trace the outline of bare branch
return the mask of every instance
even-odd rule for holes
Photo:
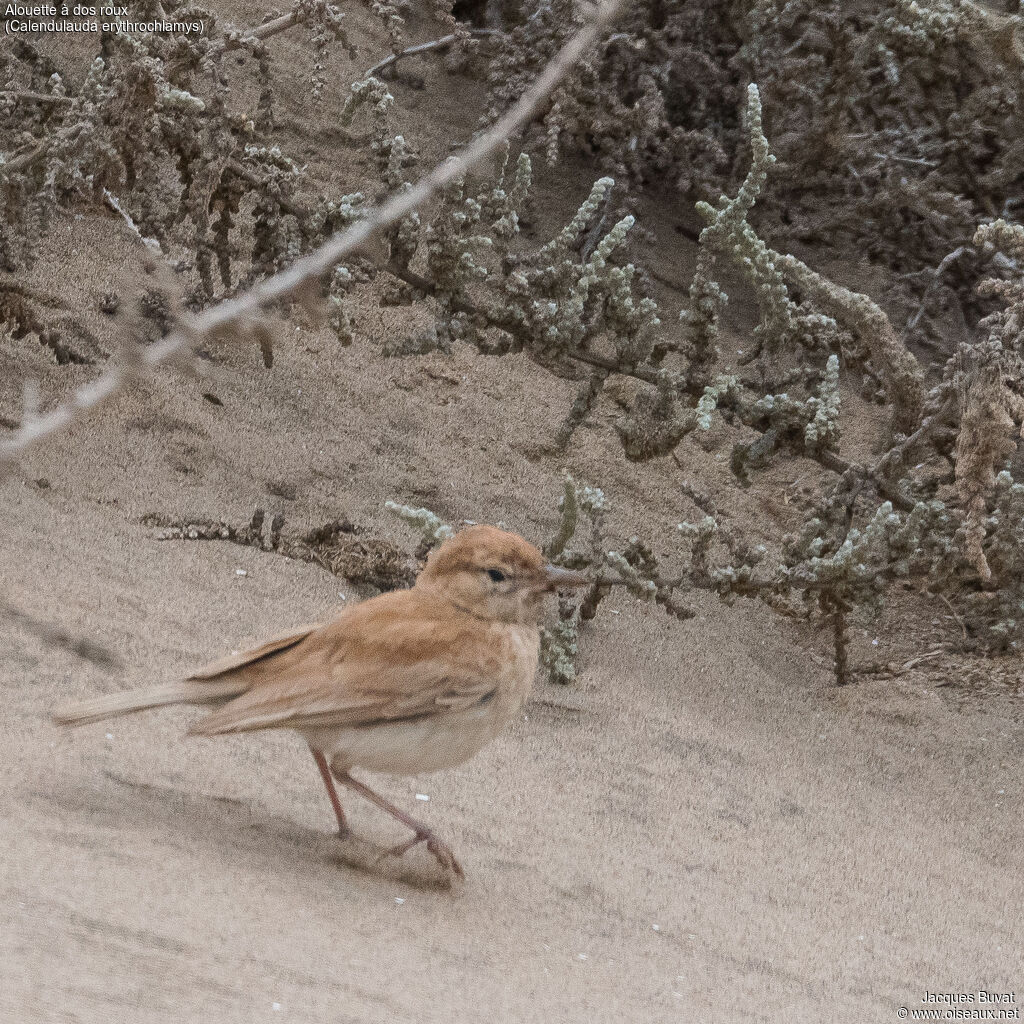
[[[228,33],[224,46],[224,50],[232,50],[242,46],[250,39],[264,40],[289,29],[298,23],[296,13],[293,11],[285,15],[264,23],[253,29],[239,30],[233,30]]]
[[[919,307],[916,312],[908,321],[903,333],[904,339],[915,330],[925,312],[929,302],[939,283],[946,269],[962,256],[968,253],[974,254],[975,250],[968,246],[962,245],[945,256],[939,264],[932,277],[921,299]]]
[[[39,104],[52,104],[61,105],[73,103],[74,96],[56,95],[27,91],[5,90],[0,92],[0,99]]]
[[[119,199],[112,193],[104,187],[103,192],[104,200],[113,211],[120,215],[133,234],[149,249],[155,253],[162,255],[159,243],[156,239],[145,237],[130,215],[124,208]]]
[[[0,176],[10,176],[25,170],[30,167],[45,156],[49,149],[49,142],[44,142],[31,150],[16,157],[5,163],[0,162]]]
[[[613,373],[641,380],[656,385],[661,379],[661,372],[656,368],[644,365],[625,366],[618,360],[580,349],[564,351],[560,354],[571,360]],[[392,261],[380,264],[384,270],[427,295],[436,295],[437,288],[433,281]],[[470,301],[462,297],[456,296],[451,307],[458,311],[480,316],[482,311]],[[514,323],[502,321],[497,325],[513,334],[523,334]]]
[[[497,34],[496,29],[471,29],[465,32],[451,33],[434,40],[410,46],[401,51],[391,54],[371,67],[361,76],[361,80],[376,76],[402,58],[446,47],[467,36],[480,37]]]

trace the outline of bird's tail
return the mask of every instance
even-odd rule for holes
[[[142,689],[100,696],[64,706],[53,711],[53,718],[57,724],[75,726],[87,724],[163,706],[183,703],[192,704],[219,703],[238,695],[248,689],[250,682],[245,679],[229,679],[175,682]]]

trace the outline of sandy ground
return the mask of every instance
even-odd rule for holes
[[[552,530],[563,470],[600,483],[610,497],[613,530],[663,536],[696,510],[678,490],[680,471],[670,459],[638,467],[624,462],[603,406],[562,456],[541,455],[576,389],[518,357],[497,361],[465,353],[384,362],[373,342],[407,325],[408,311],[367,307],[353,348],[289,324],[270,372],[248,347],[217,349],[222,378],[207,386],[170,375],[154,380],[26,461],[23,473],[0,489],[0,595],[24,613],[116,651],[122,665],[108,673],[6,621],[0,630],[3,743],[0,753],[0,1021],[25,1022],[415,1022],[889,1021],[928,992],[1024,992],[1024,822],[1021,777],[1024,724],[1019,697],[954,702],[920,674],[836,690],[824,658],[825,637],[797,630],[759,606],[702,604],[697,618],[681,624],[621,596],[608,599],[585,641],[576,688],[539,686],[521,721],[462,770],[377,783],[452,841],[469,874],[464,887],[446,889],[426,851],[380,866],[374,856],[401,833],[374,808],[347,800],[358,838],[343,843],[330,835],[333,818],[308,753],[291,734],[197,741],[182,736],[193,711],[172,710],[63,733],[49,723],[49,708],[72,698],[173,677],[247,642],[315,617],[361,592],[319,567],[223,542],[161,542],[146,513],[246,522],[256,506],[285,514],[287,531],[346,516],[409,550],[414,538],[382,509],[386,498],[428,506],[450,519],[502,522],[538,541]],[[32,284],[86,310],[111,286],[128,295],[144,284],[132,238],[116,218],[88,213],[56,222]],[[95,374],[94,366],[58,366],[32,336],[0,343],[0,415],[17,418],[21,378],[37,375],[49,397]],[[727,445],[713,439],[679,449],[694,478],[713,493],[728,480]],[[772,473],[728,506],[777,535],[780,487]],[[893,625],[872,635],[883,657],[908,653]],[[570,209],[587,191],[582,176],[551,198],[554,210]],[[685,282],[691,252],[662,269]],[[109,330],[96,312],[85,319],[101,339]],[[871,442],[854,415],[849,436]],[[211,385],[222,405],[202,399]]]
[[[138,520],[147,512],[246,520],[254,504],[285,511],[296,528],[347,514],[408,547],[412,537],[380,511],[385,497],[427,502],[448,516],[502,521],[538,539],[553,526],[560,465],[521,452],[556,423],[572,387],[518,360],[496,362],[464,354],[381,364],[358,345],[324,359],[315,342],[283,348],[271,373],[252,351],[231,354],[240,371],[217,386],[223,407],[204,402],[194,382],[164,377],[36,456],[4,491],[2,591],[22,610],[117,651],[125,667],[109,675],[14,628],[3,632],[3,849],[0,1017],[21,1021],[412,1021],[887,1020],[926,991],[1019,990],[1022,938],[1021,724],[1002,704],[958,710],[926,686],[877,681],[838,692],[815,650],[763,608],[705,606],[699,618],[681,625],[624,599],[610,599],[586,642],[577,690],[542,687],[516,727],[462,770],[382,783],[387,792],[450,836],[469,870],[465,887],[446,891],[426,853],[375,869],[372,852],[399,835],[372,807],[349,803],[360,839],[344,844],[330,836],[331,814],[308,754],[291,735],[203,741],[182,738],[190,712],[174,710],[65,733],[48,724],[47,709],[70,697],[170,677],[253,638],[314,617],[356,593],[321,568],[223,542],[163,542]],[[601,423],[583,432],[570,460],[577,472],[599,472],[624,528],[687,512],[672,490],[673,465],[626,466]],[[92,371],[52,367],[30,338],[10,357],[65,383]],[[295,501],[267,494],[266,480],[293,482]]]

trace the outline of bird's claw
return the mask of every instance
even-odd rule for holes
[[[451,871],[460,878],[464,878],[463,870],[450,847],[441,841],[432,837],[426,840],[427,848],[434,856],[442,867],[447,871]]]
[[[385,852],[384,856],[400,857],[423,841],[427,848],[446,872],[450,872],[463,879],[465,873],[450,847],[430,831],[425,830],[418,833],[409,841],[399,844]]]

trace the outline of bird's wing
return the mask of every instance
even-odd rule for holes
[[[190,681],[212,680],[276,654],[294,646],[320,627],[319,623],[295,628],[272,638],[255,648],[235,654],[225,656],[211,663],[186,678]]]
[[[501,644],[484,623],[456,613],[439,616],[437,607],[410,590],[386,594],[351,608],[334,621],[314,631],[292,647],[240,671],[254,676],[249,690],[197,723],[191,732],[207,735],[286,727],[301,728],[357,726],[461,710],[490,699],[496,687],[502,659]]]

